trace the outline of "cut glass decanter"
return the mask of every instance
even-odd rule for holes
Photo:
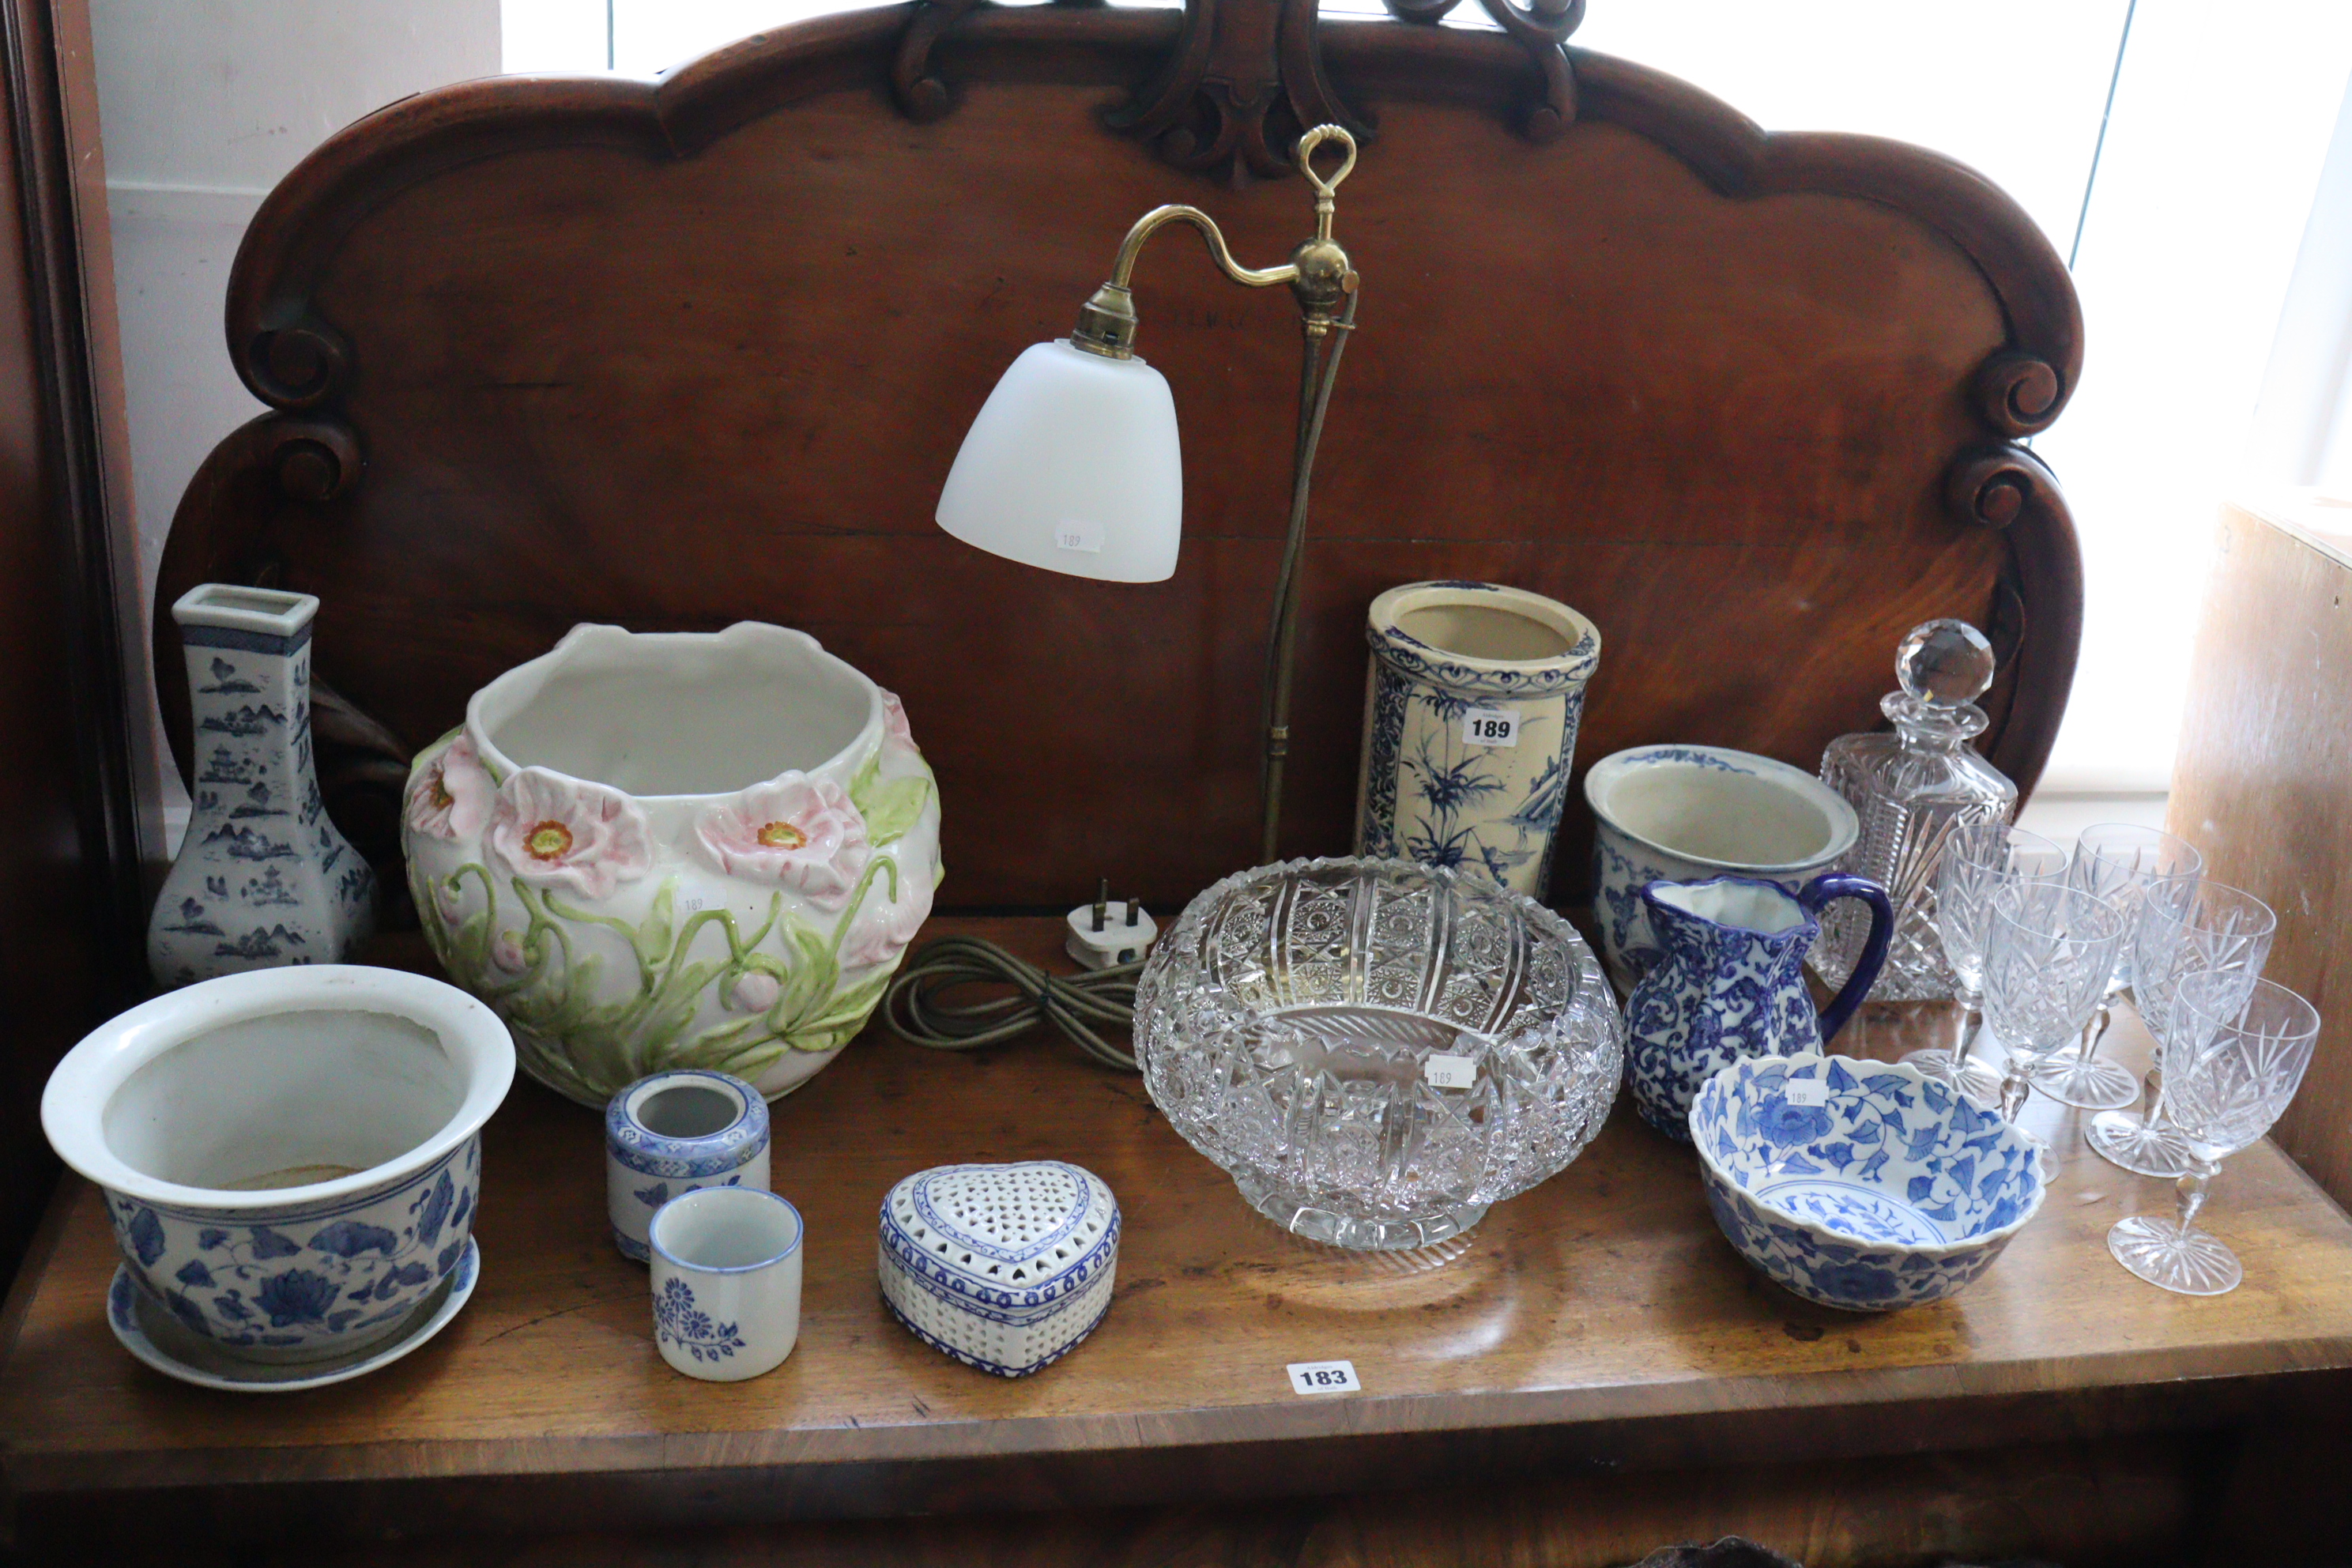
[[[1973,700],[1991,684],[1995,660],[1990,642],[1974,627],[1958,619],[1937,619],[1915,627],[1898,647],[1895,667],[1901,689],[1885,696],[1880,706],[1894,728],[1841,736],[1825,748],[1820,776],[1853,805],[1862,833],[1840,869],[1869,878],[1885,887],[1896,917],[1888,957],[1870,996],[1879,1000],[1937,999],[1954,994],[1954,981],[1935,921],[1936,878],[1945,847],[1957,827],[2010,816],[2017,798],[2016,785],[1982,758],[1969,743],[1989,722]],[[1868,918],[1851,900],[1830,907],[1810,962],[1832,988],[1842,986],[1863,946]]]

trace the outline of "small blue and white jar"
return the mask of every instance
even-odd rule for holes
[[[682,1194],[715,1187],[737,1186],[764,1191],[770,1188],[770,1119],[765,1100],[751,1083],[730,1075],[708,1069],[682,1069],[651,1075],[617,1092],[607,1104],[606,1123],[608,1213],[614,1243],[625,1256],[640,1262],[649,1261],[648,1226],[656,1211]]]
[[[1591,621],[1565,605],[1523,590],[1478,582],[1434,581],[1393,587],[1372,601],[1366,632],[1372,650],[1360,779],[1355,851],[1360,856],[1402,858],[1484,873],[1506,889],[1539,899],[1545,897],[1588,683],[1598,667],[1601,639]]]

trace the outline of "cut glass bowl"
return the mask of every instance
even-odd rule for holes
[[[1475,1225],[1490,1205],[1535,1185],[1568,1165],[1601,1130],[1622,1077],[1624,1029],[1613,995],[1594,956],[1569,923],[1532,900],[1468,875],[1396,859],[1297,859],[1228,877],[1196,898],[1153,952],[1138,984],[1134,1041],[1149,1092],[1175,1130],[1234,1179],[1246,1201],[1277,1225],[1313,1240],[1360,1249],[1411,1248],[1438,1243]]]

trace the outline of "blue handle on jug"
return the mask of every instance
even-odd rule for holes
[[[1865,900],[1871,911],[1869,931],[1850,977],[1828,1006],[1820,1011],[1819,1020],[1822,1041],[1824,1047],[1842,1030],[1869,992],[1887,956],[1895,915],[1884,887],[1861,876],[1832,872],[1816,877],[1798,892],[1798,902],[1818,920],[1826,905],[1843,897]]]

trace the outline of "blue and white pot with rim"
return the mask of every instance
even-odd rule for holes
[[[1835,868],[1860,836],[1860,823],[1851,805],[1811,773],[1768,757],[1724,747],[1660,743],[1623,750],[1596,762],[1585,776],[1584,794],[1596,820],[1593,856],[1594,922],[1601,956],[1619,989],[1629,992],[1659,952],[1639,893],[1655,881],[1691,882],[1730,874],[1771,881],[1792,894],[1813,877]]]
[[[623,1255],[639,1262],[650,1261],[649,1226],[656,1211],[684,1194],[715,1186],[770,1187],[771,1125],[767,1103],[754,1086],[740,1079],[710,1069],[678,1069],[648,1076],[616,1093],[608,1103],[605,1121],[608,1217],[613,1241]]]
[[[1431,581],[1393,587],[1372,601],[1366,628],[1371,649],[1358,801],[1355,854],[1482,873],[1508,889],[1540,899],[1547,889],[1587,687],[1598,666],[1601,639],[1591,621],[1565,605],[1525,590],[1474,581]]]
[[[425,976],[370,966],[314,965],[249,972],[199,983],[138,1006],[100,1026],[69,1052],[50,1077],[42,1100],[42,1127],[62,1161],[100,1189],[129,1282],[181,1328],[236,1359],[269,1363],[312,1362],[349,1355],[397,1333],[439,1290],[466,1253],[480,1195],[480,1130],[511,1087],[516,1058],[509,1030],[482,1002]]]

